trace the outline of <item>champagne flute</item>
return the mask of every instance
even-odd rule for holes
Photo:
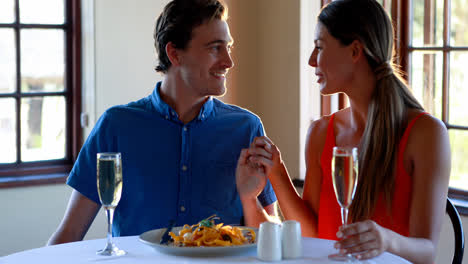
[[[332,177],[333,185],[337,201],[341,208],[342,224],[346,227],[348,220],[348,209],[352,202],[355,193],[358,180],[358,148],[334,147],[333,150],[332,167],[331,165],[332,173]],[[356,260],[351,254],[333,254],[328,257],[333,260],[352,262]]]
[[[120,249],[115,246],[112,240],[112,227],[114,211],[120,201],[122,189],[122,172],[121,153],[97,153],[97,187],[99,196],[101,203],[106,211],[108,225],[107,236],[107,244],[105,248],[96,252],[97,255],[116,256],[126,255],[125,251]]]

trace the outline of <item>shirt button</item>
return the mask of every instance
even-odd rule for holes
[[[187,170],[187,166],[183,165],[182,168],[183,171],[186,171]]]
[[[181,206],[180,209],[181,212],[185,212],[186,208],[183,206]]]
[[[167,115],[164,117],[167,119],[169,119],[169,116]]]
[[[187,127],[184,127],[183,130],[186,131],[187,131]]]
[[[204,116],[206,115],[202,114],[202,118],[206,117]]]

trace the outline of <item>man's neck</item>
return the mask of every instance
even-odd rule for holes
[[[160,91],[159,91],[161,99],[176,111],[181,122],[185,124],[188,123],[197,117],[203,105],[209,97],[207,96],[202,97],[200,96],[196,96],[192,87],[188,87],[176,78],[171,78],[171,75],[166,75],[161,85]]]

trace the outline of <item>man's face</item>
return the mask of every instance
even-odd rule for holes
[[[188,44],[186,50],[179,50],[180,58],[180,69],[182,80],[187,87],[191,87],[195,97],[212,96],[219,96],[224,95],[226,88],[225,84],[227,71],[234,65],[230,55],[230,51],[233,41],[228,26],[226,22],[218,19],[213,19],[212,21],[206,22],[199,26],[194,28],[192,32],[192,38]]]

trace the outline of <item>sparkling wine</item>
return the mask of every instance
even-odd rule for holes
[[[108,225],[107,232],[107,242],[105,248],[96,252],[96,254],[106,256],[121,256],[126,254],[126,252],[116,247],[112,240],[113,236],[112,231],[113,219],[114,211],[120,201],[122,190],[122,164],[121,153],[117,152],[106,152],[102,153],[97,153],[97,188],[100,200],[106,212]]]
[[[122,188],[122,168],[120,160],[103,157],[98,159],[97,166],[97,181],[98,191],[99,197],[101,202],[104,207],[116,207],[120,201]]]
[[[336,147],[333,148],[333,156],[331,165],[333,185],[337,201],[341,208],[341,217],[343,226],[346,226],[348,222],[348,208],[352,203],[356,189],[358,178],[358,148]],[[330,259],[340,261],[345,261],[350,263],[354,263],[356,259],[349,253],[338,253],[327,256]]]
[[[354,160],[352,155],[342,154],[336,154],[332,160],[332,175],[333,185],[336,197],[338,202],[342,208],[348,208],[352,201],[355,193],[357,182],[357,165]]]

